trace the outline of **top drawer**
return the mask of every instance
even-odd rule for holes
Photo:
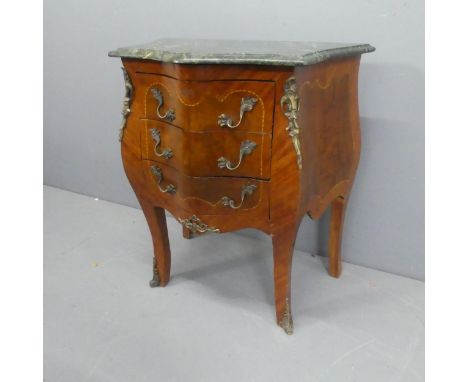
[[[272,128],[274,95],[274,83],[267,81],[217,80],[209,81],[183,81],[162,75],[137,73],[138,97],[143,98],[143,106],[140,110],[140,118],[163,121],[189,131],[219,131],[219,129],[234,129],[242,131],[265,133],[270,133]]]

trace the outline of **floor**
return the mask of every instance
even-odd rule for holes
[[[295,331],[293,336],[287,336],[275,323],[274,312],[271,247],[268,243],[235,234],[207,235],[188,240],[182,238],[181,226],[172,218],[168,218],[173,260],[171,281],[166,288],[149,288],[148,283],[151,277],[152,245],[144,217],[140,210],[45,186],[44,191],[44,381],[120,381],[124,382],[163,381],[215,382],[272,381],[360,381],[424,381],[424,283],[346,263],[340,280],[327,276],[323,258],[299,251],[294,252],[292,303]]]

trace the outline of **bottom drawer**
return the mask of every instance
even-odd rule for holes
[[[189,213],[209,215],[225,215],[253,211],[257,214],[263,212],[268,215],[269,182],[250,178],[218,177],[189,177],[168,166],[157,162],[143,161],[148,184],[150,188],[150,192],[159,205],[170,210],[181,208]]]

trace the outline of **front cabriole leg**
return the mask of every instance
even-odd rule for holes
[[[168,283],[170,278],[171,256],[165,213],[163,208],[153,206],[151,203],[139,200],[141,205],[151,233],[153,244],[153,277],[149,284],[151,287],[164,286]]]
[[[275,113],[275,126],[273,130],[271,193],[270,205],[271,233],[273,246],[275,301],[277,324],[290,336],[293,332],[293,324],[291,304],[291,281],[292,259],[299,222],[299,204],[301,197],[301,179],[303,168],[303,153],[301,149],[301,127],[299,123],[299,95],[295,77],[292,72],[284,72],[277,83],[283,91],[278,92],[276,101],[281,112]]]
[[[273,248],[274,270],[275,296],[275,300],[277,324],[289,335],[293,334],[293,324],[291,306],[291,293],[290,291],[291,281],[292,259],[297,231],[297,227],[294,225],[272,235]]]

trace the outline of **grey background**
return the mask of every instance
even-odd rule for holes
[[[60,0],[45,0],[44,5],[44,182],[49,185],[136,207],[137,202],[123,172],[117,138],[122,98],[124,89],[119,60],[107,58],[107,52],[116,47],[148,42],[160,37],[173,37],[360,42],[373,44],[378,51],[363,56],[360,77],[360,101],[362,136],[361,162],[347,214],[343,243],[343,256],[345,261],[424,280],[424,2],[401,0],[330,0],[326,2],[270,0],[229,1],[209,0],[186,1]],[[304,218],[296,243],[298,249],[320,254],[326,251],[328,214],[317,223]],[[245,234],[268,240],[266,236],[255,231],[245,230]]]

